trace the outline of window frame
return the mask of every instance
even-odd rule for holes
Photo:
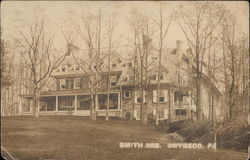
[[[66,88],[66,79],[59,79],[59,89],[61,90],[65,90]],[[61,87],[64,86],[63,88]],[[63,84],[62,85],[62,83],[63,83]]]
[[[75,78],[74,79],[74,89],[80,89],[81,87],[81,78],[79,77]],[[76,86],[77,82],[76,84],[77,80],[79,80],[79,87],[76,87]]]
[[[146,93],[147,92],[143,91],[143,97],[142,98],[140,97],[140,93],[139,92],[141,91],[134,91],[134,103],[136,104],[140,104],[141,102],[138,102],[138,98],[143,99],[142,100],[142,103],[146,103],[145,99],[146,97]],[[138,95],[139,93],[139,97]]]
[[[79,65],[75,65],[74,68],[75,71],[80,71],[80,66]]]
[[[116,68],[117,66],[117,64],[115,63],[113,63],[111,64],[112,68]]]
[[[61,66],[61,72],[66,72],[66,66]]]
[[[168,97],[169,99],[168,94],[169,94],[167,89],[161,89],[160,92],[161,93],[164,95],[159,94],[158,97],[158,103],[167,103],[168,101]],[[153,103],[157,103],[157,90],[153,90]],[[163,98],[163,101],[159,100],[162,98]]]
[[[124,98],[131,98],[131,91],[124,91]],[[126,93],[128,93],[128,96],[126,96]]]
[[[118,79],[117,75],[112,75],[110,77],[110,84],[109,82],[110,87],[116,87],[117,85]],[[115,76],[116,78],[115,77],[116,80],[115,81],[111,80],[113,79],[111,78]],[[112,83],[115,83],[115,85],[112,85]]]

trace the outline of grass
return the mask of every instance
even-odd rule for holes
[[[2,118],[2,133],[1,135],[2,141],[1,145],[7,149],[13,156],[21,160],[42,160],[46,159],[65,160],[137,160],[211,160],[209,159],[218,160],[245,160],[248,154],[246,153],[224,150],[220,150],[216,152],[207,150],[192,150],[168,149],[164,146],[160,149],[123,149],[119,148],[119,142],[158,142],[162,144],[165,144],[169,142],[165,134],[158,131],[152,126],[141,126],[140,122],[136,121],[113,120],[107,121],[102,120],[92,121],[82,117],[58,116],[43,116],[38,119],[34,119],[31,117],[6,117]]]

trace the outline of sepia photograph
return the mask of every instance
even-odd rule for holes
[[[1,2],[0,50],[1,66],[1,157],[6,160],[246,160],[250,159],[250,88],[249,15],[249,3],[245,1],[73,1],[6,1]]]

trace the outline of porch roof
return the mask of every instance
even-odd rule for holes
[[[47,91],[42,91],[40,94],[41,97],[50,96],[60,96],[77,95],[90,95],[89,91],[87,90],[89,89],[78,89],[76,90],[63,90]],[[23,94],[19,96],[26,98],[30,98],[34,96],[31,94]],[[105,94],[106,92],[106,91],[99,89],[97,92],[97,94]],[[117,89],[113,89],[109,92],[112,93],[118,93],[121,91]]]

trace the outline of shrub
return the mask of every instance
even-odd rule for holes
[[[130,120],[131,118],[131,113],[130,112],[126,112],[125,115],[126,120]]]

